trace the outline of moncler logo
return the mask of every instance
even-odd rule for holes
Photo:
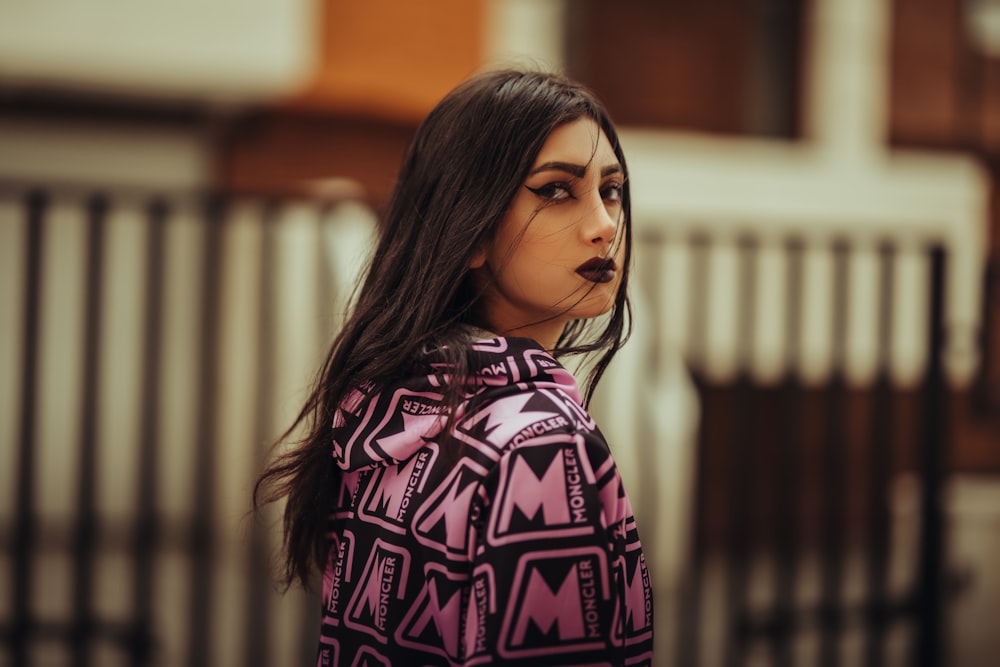
[[[428,564],[423,586],[414,603],[405,615],[395,637],[400,645],[438,654],[456,660],[460,658],[460,638],[459,631],[461,615],[462,587],[469,579],[448,572],[442,565]]]
[[[414,441],[432,438],[438,434],[446,421],[446,407],[441,403],[442,395],[434,392],[415,392],[403,388],[395,390],[388,400],[382,395],[369,402],[363,418],[343,448],[343,459],[352,462],[357,456],[355,451],[360,443],[369,458],[399,460],[406,457],[406,453],[412,450]]]
[[[416,509],[423,494],[427,475],[438,455],[438,445],[431,443],[402,463],[377,469],[365,485],[359,507],[359,513],[367,520],[399,534],[405,534],[408,524],[407,515]]]
[[[449,557],[462,558],[468,555],[470,536],[473,528],[469,520],[469,514],[474,495],[480,481],[487,473],[486,469],[468,459],[463,459],[443,483],[438,486],[421,506],[414,518],[414,533],[417,540],[422,544],[436,548]]]
[[[457,434],[473,444],[483,443],[490,446],[481,449],[495,459],[499,457],[499,453],[526,427],[532,424],[556,417],[560,417],[559,413],[553,410],[550,401],[543,399],[533,401],[534,395],[529,393],[519,393],[497,399],[482,407],[458,425]]]
[[[348,518],[352,516],[354,511],[353,504],[353,500],[357,490],[360,476],[358,471],[341,472],[335,508],[332,513],[332,518],[339,519]]]
[[[627,636],[630,641],[639,641],[652,635],[652,597],[649,576],[641,549],[636,546],[627,550],[624,558],[619,561],[617,568],[626,586],[625,599],[619,602],[628,608],[624,619],[617,618],[615,625],[616,640],[620,644]],[[616,616],[620,616],[620,607],[616,612]]]
[[[561,653],[602,649],[606,646],[607,638],[602,630],[610,620],[608,566],[605,553],[596,547],[574,549],[528,554],[521,557],[515,575],[511,600],[504,617],[499,651],[506,658],[525,658]]]
[[[501,464],[497,506],[491,514],[487,538],[494,545],[541,538],[554,538],[588,534],[595,530],[597,509],[594,502],[588,502],[587,493],[594,483],[593,473],[580,453],[581,438],[575,435],[569,442],[566,435],[559,434],[535,439],[514,450]]]
[[[564,391],[559,391],[548,389],[540,389],[539,393],[550,399],[557,410],[566,414],[575,425],[587,430],[595,430],[597,427],[596,423],[592,418],[576,399],[576,396],[571,396]]]
[[[484,564],[477,567],[473,574],[469,601],[467,611],[465,628],[466,664],[473,665],[484,661],[489,662],[489,653],[493,648],[488,641],[487,632],[487,617],[497,612],[497,601],[495,579],[492,567],[488,564]]]
[[[388,610],[399,599],[403,599],[409,572],[410,556],[406,550],[376,539],[373,548],[349,605],[345,625],[373,636],[384,642],[387,638],[387,628],[386,623]]]
[[[354,534],[346,529],[339,537],[335,534],[331,536],[330,559],[324,573],[323,603],[327,612],[326,617],[331,625],[339,624],[342,591],[343,583],[351,581],[353,558]]]

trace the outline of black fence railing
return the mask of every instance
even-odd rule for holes
[[[283,408],[307,382],[349,289],[327,243],[333,233],[343,260],[366,250],[346,247],[344,229],[364,222],[337,214],[339,202],[286,201],[227,196],[25,188],[0,184],[0,228],[19,247],[3,256],[20,260],[0,269],[14,297],[0,303],[11,333],[0,342],[20,366],[6,371],[2,395],[17,426],[4,430],[11,468],[0,479],[9,506],[0,505],[0,558],[5,570],[0,611],[0,661],[14,665],[236,665],[309,664],[313,659],[316,600],[294,592],[281,598],[272,583],[276,530],[246,519],[251,479],[288,415]],[[831,369],[823,383],[806,382],[797,368],[804,349],[806,240],[794,238],[779,244],[785,272],[781,330],[785,371],[777,381],[761,382],[750,369],[763,299],[756,280],[764,264],[759,237],[747,236],[736,243],[736,286],[732,302],[741,366],[724,380],[706,371],[710,357],[710,254],[720,241],[708,234],[666,238],[640,233],[638,243],[651,248],[680,244],[688,251],[687,351],[702,397],[695,528],[676,641],[659,665],[760,664],[761,650],[771,664],[942,664],[944,519],[939,501],[945,466],[945,387],[942,362],[946,251],[934,243],[915,252],[927,266],[926,360],[920,388],[901,389],[892,380],[893,305],[900,245],[891,239],[876,245],[876,374],[861,387],[845,376],[850,240],[831,241]],[[914,563],[902,589],[892,583],[900,561],[889,494],[902,471],[917,475],[921,499]],[[887,648],[900,626],[908,640],[903,659]],[[846,594],[859,570],[864,595]],[[62,314],[71,299],[82,299],[82,307]],[[134,424],[115,436],[117,421]]]
[[[980,416],[987,419],[992,419],[995,424],[1000,424],[1000,253],[996,253],[989,259],[983,273],[983,296],[981,316],[982,327],[978,346],[982,355],[976,386],[975,406]]]
[[[717,238],[700,233],[688,237],[656,236],[645,239],[647,246],[684,246],[688,256],[685,325],[688,352],[702,399],[695,526],[688,573],[679,607],[675,665],[942,665],[946,577],[943,547],[946,529],[941,497],[947,457],[946,422],[947,390],[943,365],[947,250],[935,241],[922,246],[911,241],[788,238],[768,241],[783,258],[783,294],[770,300],[781,302],[783,356],[780,377],[761,382],[752,371],[761,298],[758,276],[764,259],[759,237]],[[926,318],[914,335],[925,339],[921,379],[903,388],[893,378],[894,311],[900,289],[896,266],[902,253],[924,265],[927,284],[916,290],[925,304]],[[710,253],[721,241],[736,253],[730,297],[738,333],[735,371],[721,379],[706,369],[709,308]],[[829,257],[829,364],[824,380],[805,381],[801,372],[806,302],[804,279],[807,246]],[[862,382],[847,376],[850,308],[851,255],[862,250],[876,259],[865,290],[873,301],[874,374]],[[920,500],[916,526],[919,537],[900,549],[892,506],[893,486],[903,473],[917,480]]]
[[[285,327],[313,332],[303,338],[315,346],[335,318],[336,294],[344,292],[320,247],[336,221],[329,219],[338,202],[269,200],[220,195],[92,192],[82,188],[49,190],[0,184],[0,224],[8,241],[17,241],[3,279],[16,286],[16,298],[4,302],[5,358],[17,358],[19,369],[5,369],[4,399],[16,423],[12,440],[0,444],[14,466],[3,474],[4,504],[0,504],[0,555],[4,564],[0,621],[0,663],[15,665],[120,665],[305,664],[313,660],[315,623],[300,619],[316,614],[317,600],[293,593],[283,598],[276,593],[273,559],[275,530],[248,519],[249,485],[282,421],[271,407],[281,399],[274,387],[282,355],[275,349],[276,309],[287,295],[276,293],[277,275],[294,262],[311,264],[315,285],[297,320]],[[226,399],[234,390],[233,367],[253,366],[255,383],[234,421],[251,423],[243,441],[224,436]],[[242,273],[249,279],[242,325],[234,326],[226,309],[233,297],[234,265],[248,261],[255,267]],[[112,321],[108,300],[122,283],[134,283],[136,295],[129,310],[115,309],[129,321]],[[305,257],[280,257],[281,230],[297,225]],[[127,438],[107,438],[118,421],[136,423]],[[83,299],[78,320],[59,313],[71,299]],[[130,332],[128,350],[113,349],[108,340],[122,340],[120,329]],[[184,338],[185,372],[177,373],[179,338]],[[170,425],[179,418],[191,424],[179,438]],[[237,362],[224,362],[235,344],[245,348]],[[223,452],[240,452],[246,464],[223,459]],[[227,582],[238,598],[228,601],[219,582]],[[73,461],[69,470],[53,464],[53,456]],[[186,280],[191,288],[184,294],[171,293]],[[290,381],[296,387],[308,381],[308,372]],[[137,417],[113,407],[125,402]],[[115,613],[108,613],[108,598],[117,600]],[[50,425],[66,418],[75,422],[56,428]],[[53,371],[53,364],[68,362],[71,367]]]

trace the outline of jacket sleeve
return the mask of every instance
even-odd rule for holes
[[[608,447],[598,432],[539,435],[506,450],[493,472],[485,479],[474,516],[475,536],[472,577],[464,633],[466,663],[562,665],[640,665],[652,662],[652,602],[649,581],[629,502]]]

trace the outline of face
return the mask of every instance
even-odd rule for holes
[[[626,238],[622,201],[624,174],[610,143],[595,121],[584,117],[556,128],[548,137],[500,225],[495,239],[473,259],[474,277],[483,294],[480,317],[493,332],[533,338],[549,350],[553,348],[568,321],[602,315],[612,307],[621,281]]]

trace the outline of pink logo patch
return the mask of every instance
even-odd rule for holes
[[[405,534],[408,525],[407,514],[417,507],[419,498],[423,492],[426,476],[438,454],[437,445],[432,444],[423,448],[407,460],[397,465],[378,468],[365,486],[359,506],[359,513],[366,519],[396,533]]]
[[[526,540],[556,538],[589,534],[594,531],[597,517],[590,516],[596,510],[592,503],[588,507],[586,487],[594,484],[593,476],[578,448],[579,438],[557,434],[537,438],[512,451],[507,460],[501,463],[497,508],[492,512],[487,537],[490,543],[499,545]]]
[[[443,483],[430,494],[414,518],[414,531],[416,539],[422,544],[435,548],[451,558],[467,558],[471,533],[473,528],[469,521],[469,512],[479,481],[488,473],[483,467],[467,459],[463,459]]]
[[[386,621],[389,609],[399,600],[404,598],[410,562],[409,553],[403,549],[376,539],[373,548],[349,605],[348,613],[344,621],[347,626],[369,634],[384,642],[388,637]]]
[[[607,638],[602,631],[600,607],[610,597],[606,554],[598,548],[587,547],[525,555],[520,559],[515,575],[511,600],[503,622],[499,651],[505,658],[520,658],[599,649],[606,646]]]
[[[395,637],[400,645],[418,649],[457,660],[460,656],[459,630],[461,615],[462,586],[467,582],[467,578],[449,573],[444,567],[429,563],[423,585],[412,606],[407,612]]]

